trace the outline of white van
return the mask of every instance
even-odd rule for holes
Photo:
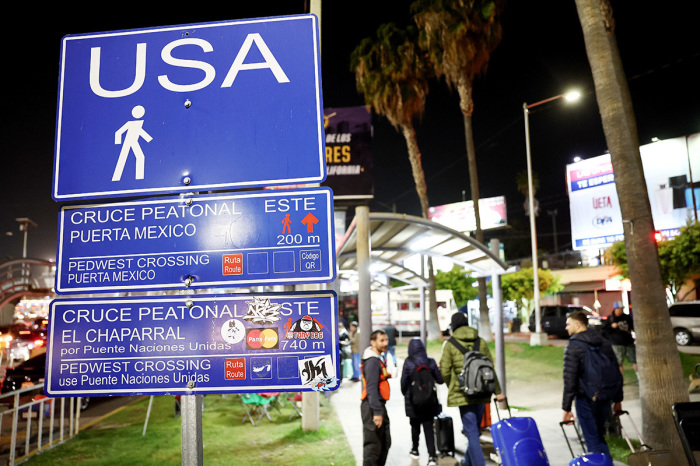
[[[394,325],[401,334],[416,335],[420,334],[420,292],[416,290],[400,290],[388,292],[373,291],[371,295],[373,328],[381,328],[388,320],[387,308],[389,308],[391,320]],[[440,330],[445,332],[448,328],[452,314],[458,311],[453,295],[452,290],[436,290],[438,321]],[[430,321],[430,314],[428,309],[429,301],[429,295],[426,289],[425,297],[426,322]]]

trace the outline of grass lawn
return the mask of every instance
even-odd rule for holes
[[[321,428],[319,432],[303,432],[298,417],[290,421],[291,407],[282,408],[282,413],[272,410],[272,423],[265,418],[255,427],[249,423],[241,424],[245,411],[239,396],[206,395],[203,416],[204,464],[241,464],[354,465],[355,461],[341,426],[327,399],[321,395]],[[97,465],[120,464],[157,465],[181,465],[181,442],[180,417],[174,417],[173,396],[155,396],[146,436],[141,436],[148,404],[148,398],[135,403],[81,432],[77,438],[42,454],[33,456],[26,464],[33,465]]]

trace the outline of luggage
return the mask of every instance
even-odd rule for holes
[[[454,456],[455,452],[454,427],[452,418],[444,413],[441,413],[434,418],[434,428],[437,451],[441,457],[448,456]]]
[[[496,411],[499,421],[490,426],[494,446],[503,466],[550,466],[535,420],[529,417],[511,417],[510,406],[506,403],[510,418],[501,420],[496,401]]]
[[[632,452],[628,457],[628,464],[631,466],[672,466],[670,450],[655,450],[645,444],[638,430],[631,417],[627,411],[619,411],[615,413],[622,434]],[[641,444],[640,450],[636,452],[622,424],[620,416],[627,414],[630,422]]]
[[[484,414],[481,421],[480,425],[480,429],[485,429],[491,426],[492,424],[491,412],[490,408],[490,404],[486,404]]]
[[[613,466],[612,459],[603,453],[585,453],[585,445],[583,439],[575,421],[571,420],[572,421],[564,421],[559,423],[565,438],[573,459],[570,461],[569,466]],[[565,431],[564,426],[569,424],[573,425],[575,432],[583,450],[583,454],[578,456],[575,455]]]
[[[686,458],[691,466],[698,466],[700,463],[700,402],[689,402],[677,403],[672,406],[672,410],[675,424],[683,446]],[[696,372],[699,370],[696,365]]]

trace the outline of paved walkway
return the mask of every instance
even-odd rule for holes
[[[572,458],[559,426],[562,414],[560,406],[561,400],[561,388],[555,385],[554,387],[543,387],[537,396],[541,398],[537,404],[545,407],[512,414],[534,418],[538,426],[549,461],[552,466],[567,465]],[[404,408],[404,400],[400,390],[400,366],[395,378],[390,379],[392,397],[387,404],[391,427],[392,444],[387,462],[389,466],[408,465],[426,465],[429,457],[421,434],[420,460],[411,460],[408,455],[411,447],[411,430]],[[331,397],[331,402],[339,417],[348,440],[358,464],[362,464],[362,426],[359,412],[361,384],[344,380],[340,387]],[[466,445],[466,438],[461,432],[461,424],[458,408],[450,408],[446,406],[447,388],[443,385],[439,387],[438,395],[443,405],[444,411],[453,418],[455,429],[455,440],[457,451],[457,459],[443,458],[439,460],[440,465],[453,465],[463,456]],[[639,399],[628,400],[623,403],[623,408],[629,412],[636,425],[641,429],[641,411]],[[517,398],[515,387],[508,387],[512,398]],[[486,442],[481,442],[485,452],[493,451]],[[580,446],[576,449],[577,443],[572,443],[575,453],[580,453]],[[492,405],[492,420],[496,422],[495,409]],[[487,458],[487,464],[492,465],[498,464]],[[570,436],[575,437],[571,429]]]

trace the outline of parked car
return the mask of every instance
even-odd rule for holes
[[[688,302],[677,302],[669,307],[669,311],[676,341],[678,345],[685,346],[689,345],[695,340],[700,338],[700,301],[690,301]]]
[[[11,338],[8,343],[9,348],[8,353],[9,364],[13,365],[18,361],[25,361],[45,351],[47,338],[45,332],[40,329],[34,329],[23,327],[19,327],[11,330]]]
[[[2,382],[2,386],[0,393],[4,394],[22,388],[43,382],[45,377],[46,353],[44,353],[29,359],[12,368],[7,368],[5,376]]]
[[[33,385],[43,383],[45,377],[46,353],[44,352],[25,361],[13,368],[7,368],[5,377],[2,381],[2,385],[0,393],[5,394],[23,388],[28,388]],[[43,389],[36,392],[29,392],[25,398],[21,400],[21,403],[27,402],[35,395],[43,395]],[[81,410],[88,408],[90,397],[83,397],[81,400]],[[11,397],[4,402],[12,402]]]
[[[555,335],[563,338],[567,338],[568,334],[566,330],[566,320],[568,315],[576,311],[584,311],[591,318],[593,313],[587,308],[583,306],[569,305],[544,305],[540,307],[541,313],[541,321],[542,331],[550,335]],[[531,313],[528,329],[529,328],[531,332],[535,332],[535,311]],[[598,320],[589,322],[590,326],[596,324]]]

